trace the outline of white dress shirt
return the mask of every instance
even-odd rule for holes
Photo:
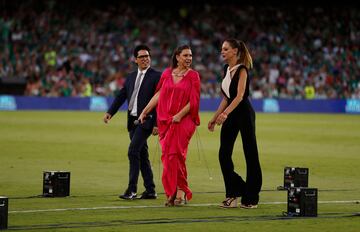
[[[146,69],[141,71],[142,70],[138,69],[138,75],[140,75],[140,73],[144,73],[143,74],[141,77],[139,86],[139,90],[136,95],[135,98],[133,107],[130,113],[130,115],[134,116],[138,116],[137,113],[138,113],[137,110],[137,100],[138,96],[141,86],[143,80],[145,75],[146,75],[146,73],[149,68]],[[138,79],[138,76],[137,77]]]

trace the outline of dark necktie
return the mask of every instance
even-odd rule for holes
[[[133,108],[135,100],[135,98],[139,90],[140,85],[140,81],[143,75],[143,72],[139,72],[137,77],[136,80],[134,88],[129,104],[129,110],[130,112]]]

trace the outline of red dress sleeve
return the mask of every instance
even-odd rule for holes
[[[199,109],[200,99],[200,80],[199,73],[195,71],[194,74],[191,79],[192,80],[191,84],[190,101],[190,114],[192,119],[196,125],[200,125]]]

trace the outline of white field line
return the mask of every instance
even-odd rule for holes
[[[136,206],[110,206],[79,208],[68,208],[50,209],[28,210],[21,210],[11,211],[7,212],[10,214],[25,213],[30,213],[51,212],[70,211],[93,210],[97,210],[118,209],[127,209],[148,208],[164,208],[164,205],[138,205]],[[354,203],[355,204],[359,204],[360,200],[351,200],[343,201],[339,200],[335,200],[333,201],[318,201],[319,204],[350,204]],[[206,203],[202,204],[189,204],[185,207],[202,207],[213,206],[217,206],[220,204],[212,203]],[[260,205],[272,205],[287,204],[287,202],[261,202]]]

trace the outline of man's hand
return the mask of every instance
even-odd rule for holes
[[[103,118],[104,123],[106,123],[106,124],[110,121],[112,116],[108,113],[105,113],[105,114]]]

